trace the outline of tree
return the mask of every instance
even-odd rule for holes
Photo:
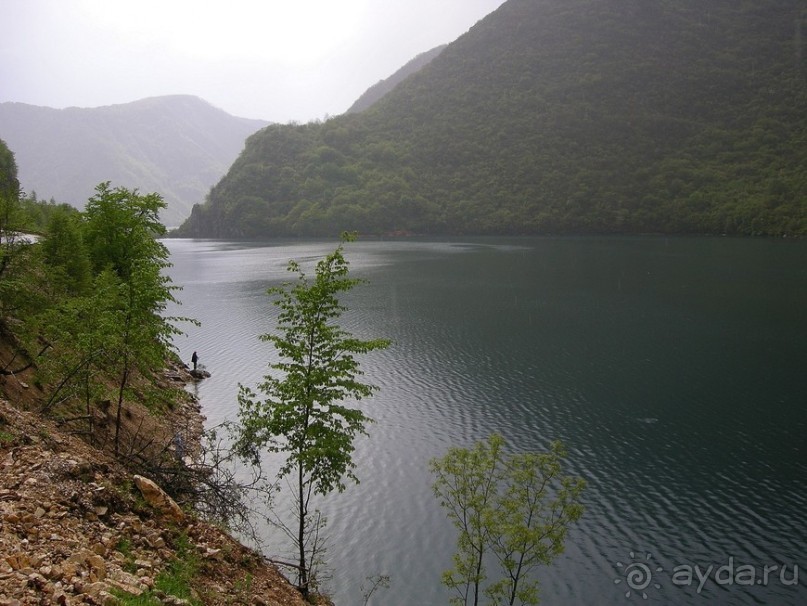
[[[495,509],[493,502],[498,485],[502,480],[502,454],[503,438],[494,434],[487,443],[479,442],[471,449],[452,448],[443,459],[431,461],[431,468],[438,478],[434,485],[435,492],[441,500],[441,504],[448,509],[448,516],[459,530],[458,551],[453,557],[455,569],[443,573],[443,582],[447,587],[457,590],[461,598],[453,603],[478,604],[481,583],[485,582],[484,558],[490,542],[493,522],[490,517]]]
[[[585,484],[582,479],[561,475],[564,450],[561,442],[552,442],[549,452],[506,454],[504,438],[495,434],[469,448],[451,448],[445,456],[430,461],[430,469],[435,474],[434,491],[459,533],[453,568],[443,573],[443,583],[458,594],[450,599],[453,604],[478,605],[483,593],[495,604],[538,604],[538,582],[528,576],[540,565],[547,565],[562,552],[568,527],[583,514],[580,496]],[[485,585],[487,579],[486,562],[492,559],[497,563],[501,574],[497,580]]]
[[[114,351],[117,340],[115,336],[118,332],[118,296],[119,281],[112,271],[104,271],[92,281],[92,286],[84,296],[66,296],[40,314],[35,329],[37,334],[53,347],[51,353],[38,363],[39,377],[50,386],[48,398],[42,406],[41,413],[47,413],[61,404],[75,399],[83,401],[84,419],[88,424],[88,437],[91,442],[95,439],[92,405],[98,401],[104,401],[110,397],[108,382],[111,370],[107,351]]]
[[[9,303],[18,293],[21,282],[18,276],[14,275],[15,265],[21,254],[27,246],[27,242],[19,233],[23,226],[20,204],[20,187],[14,155],[0,138],[0,310],[9,307]]]
[[[240,435],[238,441],[240,449],[257,461],[262,448],[272,453],[285,453],[285,459],[278,473],[278,480],[288,476],[294,480],[297,528],[292,538],[298,553],[298,585],[304,596],[309,597],[312,564],[319,527],[319,514],[310,510],[312,496],[345,490],[345,477],[357,482],[352,457],[355,435],[366,433],[365,425],[372,420],[360,410],[344,404],[347,399],[359,400],[369,396],[377,389],[358,380],[362,373],[356,356],[387,347],[389,342],[383,339],[364,340],[354,337],[336,323],[346,308],[340,304],[338,297],[361,282],[348,277],[348,266],[341,243],[337,249],[316,264],[314,279],[310,281],[296,261],[289,262],[288,270],[297,273],[297,280],[268,290],[279,310],[277,332],[264,335],[260,338],[273,344],[281,360],[268,366],[272,370],[258,387],[267,398],[260,401],[252,390],[240,385],[239,402]]]
[[[41,243],[44,260],[51,273],[50,280],[58,292],[63,292],[74,296],[86,293],[92,278],[90,261],[84,244],[80,221],[80,215],[74,211],[62,208],[56,207],[49,218],[45,237]]]
[[[168,265],[169,251],[155,238],[165,235],[166,229],[159,219],[159,212],[167,206],[158,193],[140,195],[136,189],[130,190],[122,187],[110,188],[110,182],[104,182],[96,186],[96,194],[88,200],[85,209],[85,223],[84,238],[96,273],[108,268],[113,269],[122,280],[126,281],[140,264],[151,263],[161,269]]]
[[[170,265],[168,249],[155,237],[166,232],[158,217],[159,211],[166,205],[157,193],[141,195],[135,190],[120,188],[111,189],[107,181],[96,187],[96,194],[86,204],[84,238],[95,270],[100,276],[106,271],[114,276],[113,285],[107,285],[110,299],[114,302],[112,322],[106,325],[113,327],[104,346],[106,367],[117,382],[117,397],[114,445],[116,454],[120,453],[120,434],[123,403],[129,391],[131,378],[135,372],[147,379],[153,380],[155,371],[163,367],[166,357],[172,348],[171,337],[181,332],[173,323],[178,320],[191,321],[186,318],[173,318],[162,316],[169,302],[177,302],[172,293],[177,289],[162,271]]]

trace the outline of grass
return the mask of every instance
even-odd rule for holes
[[[189,601],[194,606],[201,606],[201,602],[193,596],[192,584],[199,567],[199,558],[187,536],[183,533],[177,540],[176,555],[167,568],[156,577],[154,589],[137,596],[132,595],[122,591],[116,591],[115,595],[120,601],[123,606],[162,606],[163,602],[154,595],[157,591]],[[122,540],[117,549],[125,555],[127,547]],[[129,553],[132,547],[128,544]]]
[[[135,556],[132,550],[132,544],[130,538],[122,537],[116,546],[116,550],[125,557],[125,561],[123,565],[124,570],[129,573],[135,573],[137,569],[137,565],[135,563]]]

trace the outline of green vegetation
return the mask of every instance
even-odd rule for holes
[[[158,194],[141,195],[123,188],[111,190],[107,182],[98,186],[96,195],[88,201],[85,212],[85,238],[90,260],[102,286],[98,292],[106,289],[111,304],[106,320],[101,326],[106,338],[103,348],[106,370],[118,385],[114,445],[116,455],[120,449],[120,427],[124,399],[129,395],[133,373],[150,378],[154,371],[162,368],[171,347],[171,337],[180,331],[162,314],[169,302],[175,302],[169,278],[162,273],[169,265],[167,248],[154,238],[166,232],[158,218],[158,213],[165,205]],[[89,339],[98,344],[97,333],[92,330]]]
[[[549,452],[506,454],[502,436],[493,435],[487,441],[477,442],[472,449],[453,447],[443,458],[431,460],[431,470],[435,474],[434,491],[459,533],[453,568],[443,573],[443,583],[457,593],[450,602],[457,605],[479,604],[483,594],[494,604],[538,604],[538,581],[528,575],[539,566],[548,564],[561,553],[569,525],[578,520],[584,511],[579,500],[585,483],[580,479],[561,475],[564,450],[560,442],[553,442]],[[489,582],[486,563],[491,556],[498,565],[500,575]]]
[[[26,247],[24,241],[18,236],[23,227],[23,222],[20,211],[19,204],[20,187],[17,175],[17,168],[13,153],[9,150],[4,141],[0,140],[0,313],[4,306],[9,306],[12,302],[15,292],[19,286],[18,278],[14,274],[14,270]]]
[[[443,44],[429,51],[422,53],[410,61],[388,78],[380,81],[371,87],[358,99],[354,103],[345,113],[349,114],[361,112],[373,106],[374,105],[408,77],[417,72],[427,65],[444,50],[447,45]]]
[[[156,375],[170,355],[176,319],[162,316],[176,289],[162,272],[168,265],[168,251],[155,237],[165,233],[157,215],[165,205],[161,197],[101,183],[81,214],[49,204],[43,241],[34,243],[18,237],[27,225],[13,155],[0,141],[0,330],[13,350],[12,360],[3,360],[3,376],[35,368],[43,396],[41,410],[49,414],[82,411],[90,439],[94,439],[97,407],[114,407],[114,453],[126,456],[121,432],[124,404],[135,398],[153,408],[171,395],[156,387]],[[322,555],[324,519],[314,507],[315,497],[346,489],[346,480],[358,481],[353,460],[354,440],[372,419],[348,403],[371,396],[376,388],[359,380],[362,374],[358,356],[389,346],[387,339],[358,339],[337,323],[345,309],[339,298],[361,282],[349,277],[349,266],[341,246],[315,264],[313,280],[295,260],[288,264],[297,279],[269,291],[278,310],[276,331],[260,337],[274,346],[279,357],[258,387],[263,399],[247,387],[240,386],[236,453],[260,468],[263,452],[284,455],[276,480],[286,479],[294,492],[294,524],[282,524],[297,552],[298,587],[306,598],[315,599],[317,564]],[[451,448],[445,457],[431,461],[435,492],[460,534],[453,569],[443,575],[444,584],[457,591],[453,603],[468,605],[486,596],[492,604],[536,604],[539,586],[530,573],[562,552],[568,526],[581,517],[583,480],[561,475],[563,447],[555,442],[547,453],[506,454],[502,437],[494,436],[471,449]],[[191,587],[200,563],[186,536],[179,538],[174,562],[155,579],[155,589],[136,597],[118,593],[122,604],[144,606],[159,603],[157,591],[200,604]],[[329,166],[330,178],[354,178],[339,169],[340,156],[322,145],[316,152],[316,171]],[[378,574],[362,592],[366,604],[377,589],[389,586],[389,576]],[[305,155],[305,143],[290,137],[284,153]],[[124,540],[117,547],[131,566],[132,546]],[[489,580],[485,566],[495,561],[500,575]],[[391,151],[380,144],[374,149],[381,160]],[[323,221],[300,207],[299,217]],[[247,591],[251,578],[239,582],[239,590]],[[309,125],[300,132],[330,127]],[[296,130],[279,128],[276,132],[288,135]],[[0,443],[9,438],[0,431]]]
[[[165,204],[157,194],[142,195],[124,188],[111,188],[107,182],[99,185],[83,212],[24,199],[20,195],[13,156],[3,143],[0,147],[2,163],[0,201],[0,326],[4,342],[11,347],[11,359],[1,360],[0,374],[7,376],[34,369],[34,383],[41,388],[41,412],[85,422],[89,439],[96,441],[96,419],[106,419],[106,408],[115,402],[112,444],[117,455],[122,452],[121,431],[125,402],[136,400],[154,409],[175,397],[170,391],[156,388],[157,379],[172,351],[171,337],[179,332],[175,325],[180,319],[162,315],[176,290],[162,271],[168,266],[168,251],[155,237],[166,232],[156,217]],[[26,208],[47,206],[47,224],[38,243],[19,236],[31,225],[31,214],[26,212]]]
[[[794,235],[807,233],[807,93],[807,17],[802,0],[644,2],[639,0],[510,0],[366,111],[306,125],[272,125],[250,137],[241,156],[176,234],[184,236],[261,237],[284,235],[332,235],[337,230],[356,229],[364,233],[487,234],[594,233],[686,233]]]
[[[20,209],[23,216],[27,233],[43,235],[55,214],[71,215],[76,219],[79,215],[79,211],[72,206],[66,203],[59,203],[52,198],[49,200],[39,200],[35,191],[29,195],[21,194],[19,202]]]
[[[120,590],[114,591],[115,595],[123,606],[160,606],[166,602],[158,596],[162,594],[185,600],[192,606],[201,606],[202,602],[198,598],[193,589],[193,581],[199,570],[200,564],[198,555],[186,535],[180,535],[177,540],[176,555],[165,570],[155,578],[154,589],[135,596]]]
[[[279,471],[278,478],[290,477],[294,486],[296,506],[296,529],[285,526],[298,552],[298,586],[305,597],[309,597],[314,580],[312,570],[322,546],[320,531],[324,521],[319,512],[310,510],[312,496],[345,490],[344,478],[358,481],[353,472],[353,440],[370,420],[361,410],[345,405],[345,399],[358,400],[372,395],[375,388],[358,380],[361,370],[356,355],[387,347],[388,342],[382,339],[362,340],[348,333],[336,323],[345,308],[339,303],[339,295],[352,289],[359,281],[348,277],[348,265],[341,246],[316,264],[314,280],[308,279],[297,262],[290,262],[288,269],[298,275],[296,282],[268,290],[278,308],[277,331],[260,337],[275,346],[281,361],[268,365],[273,372],[258,386],[267,398],[261,401],[251,389],[242,386],[239,394],[240,448],[256,462],[260,461],[260,450],[285,454],[286,458]]]
[[[159,574],[155,580],[155,589],[182,599],[190,600],[191,604],[200,604],[199,600],[195,599],[192,586],[193,580],[199,569],[200,564],[197,552],[186,535],[180,535],[177,542],[176,551],[176,556],[167,569]]]

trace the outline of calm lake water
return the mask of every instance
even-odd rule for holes
[[[448,594],[440,585],[440,572],[449,566],[456,534],[432,494],[427,462],[453,445],[469,445],[499,431],[515,450],[544,449],[555,438],[568,446],[568,472],[586,478],[585,517],[568,534],[566,553],[540,572],[542,604],[807,604],[807,241],[648,237],[602,238],[469,239],[449,241],[361,241],[347,246],[352,275],[370,280],[347,296],[346,327],[364,337],[390,337],[394,345],[365,358],[366,379],[381,390],[360,406],[376,420],[354,455],[361,483],[321,504],[328,516],[330,588],[338,606],[362,605],[360,586],[368,575],[390,574],[392,587],[375,594],[370,603],[400,606],[447,604]],[[186,362],[195,349],[212,376],[197,389],[210,425],[235,417],[237,384],[256,385],[274,353],[256,337],[274,329],[274,311],[264,291],[291,276],[284,269],[289,258],[308,263],[334,249],[335,242],[244,243],[169,239],[174,283],[183,287],[181,312],[203,322],[176,342]]]

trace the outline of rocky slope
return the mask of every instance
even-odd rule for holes
[[[109,456],[64,431],[54,423],[0,400],[0,606],[93,604],[106,606],[126,603],[126,595],[141,595],[141,604],[202,604],[207,605],[246,604],[268,606],[301,606],[306,602],[274,566],[217,528],[196,519],[192,514],[173,511],[138,489],[140,482]],[[181,597],[162,591],[160,578],[181,563],[192,562],[193,574],[190,596]]]

